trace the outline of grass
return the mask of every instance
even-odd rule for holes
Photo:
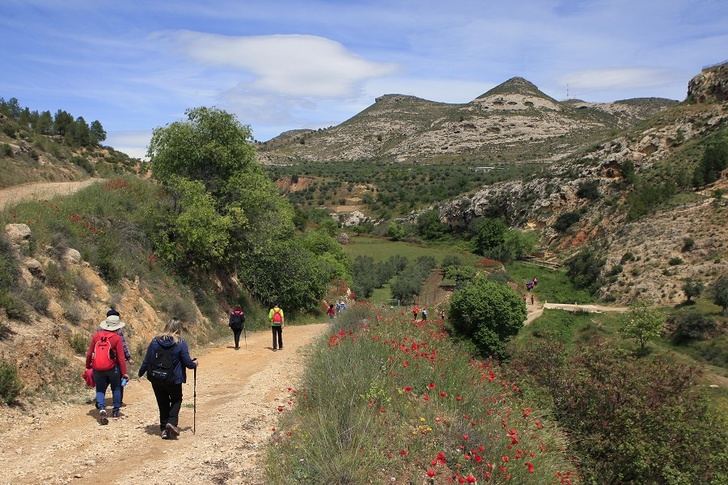
[[[408,315],[398,310],[385,312],[360,303],[338,318],[327,339],[320,342],[310,355],[301,389],[291,389],[290,404],[277,407],[282,417],[268,453],[268,483],[442,483],[450,477],[491,477],[498,482],[509,478],[515,483],[547,483],[558,472],[567,472],[573,468],[562,451],[564,444],[563,437],[541,413],[520,400],[500,374],[500,368],[491,362],[474,361],[467,345],[448,339],[442,321],[434,320],[413,324]]]
[[[575,288],[563,270],[553,270],[533,265],[529,263],[516,261],[506,265],[506,270],[511,279],[519,284],[522,289],[525,289],[525,283],[534,277],[538,277],[538,284],[534,291],[536,295],[542,302],[561,303],[576,303],[581,304],[593,302],[595,299],[588,291]]]
[[[387,239],[364,236],[351,237],[350,243],[343,246],[344,252],[352,258],[359,256],[371,256],[376,262],[385,260],[394,255],[401,255],[413,260],[422,256],[432,256],[440,263],[445,256],[459,255],[466,265],[475,265],[479,258],[477,255],[453,247],[445,244],[419,244],[402,241],[392,241]]]

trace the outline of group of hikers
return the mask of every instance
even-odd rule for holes
[[[337,315],[344,311],[347,307],[346,303],[342,300],[338,300],[335,304],[330,302],[328,305],[327,312],[326,312],[330,319],[334,319]]]
[[[138,371],[138,378],[146,375],[152,386],[159,410],[159,425],[162,439],[175,439],[180,435],[179,416],[183,397],[182,386],[187,380],[186,369],[193,369],[196,375],[197,360],[190,357],[188,345],[181,336],[183,325],[179,319],[173,317],[165,326],[162,332],[151,340],[147,348],[144,359]],[[120,417],[123,404],[123,391],[129,380],[127,365],[133,361],[127,344],[123,329],[126,325],[116,308],[111,307],[90,340],[86,355],[86,370],[83,376],[88,386],[95,389],[95,406],[98,411],[98,422],[105,426],[109,423],[106,407],[106,391],[110,386],[112,394],[112,418]],[[284,311],[276,304],[268,313],[268,319],[271,325],[274,351],[283,349],[283,329],[285,322]],[[239,350],[239,337],[245,330],[245,314],[241,306],[235,306],[229,316],[229,325],[234,334],[235,350]]]
[[[418,315],[421,315],[421,320],[427,320],[428,316],[428,309],[423,307],[421,310],[418,305],[415,304],[412,308],[413,319],[416,320],[418,319]]]

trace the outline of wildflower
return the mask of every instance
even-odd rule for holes
[[[431,390],[435,388],[436,387],[435,383],[429,383],[427,386],[427,388]]]
[[[542,429],[543,427],[543,425],[541,421],[540,420],[536,420],[535,423],[534,423],[537,429]]]
[[[523,417],[526,418],[532,413],[532,409],[530,408],[524,408],[522,412]]]
[[[409,452],[409,451],[405,449],[401,449],[399,452],[400,456],[404,457],[408,456]]]
[[[443,391],[440,391],[439,396],[442,398],[446,398],[448,396],[447,392]]]
[[[425,401],[429,401],[430,399],[429,395],[427,394],[426,393],[423,397],[424,402]]]
[[[426,473],[426,474],[429,478],[433,478],[436,474],[436,471],[432,469],[428,469]]]
[[[534,466],[531,462],[527,462],[524,464],[527,468],[529,473],[534,473]]]
[[[471,474],[469,474],[469,475],[465,477],[467,483],[476,483],[477,481],[477,479]]]
[[[283,412],[284,410],[284,406],[278,406],[277,408],[278,412]]]
[[[501,459],[505,463],[509,462],[510,458],[508,455],[503,455]]]
[[[460,395],[457,395],[456,397],[456,401],[462,401],[463,399],[464,398]]]
[[[403,389],[404,392],[407,393],[411,392],[413,390],[412,386],[405,386]]]
[[[406,368],[409,367],[409,362],[410,361],[407,360],[403,361],[402,366],[402,367]]]
[[[465,441],[469,440],[469,434],[463,434],[462,439],[463,437],[464,442]]]

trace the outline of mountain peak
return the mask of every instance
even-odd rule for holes
[[[526,79],[522,77],[513,77],[496,86],[477,98],[478,99],[486,98],[495,95],[516,94],[529,95],[549,99],[553,99],[539,90],[537,86]]]

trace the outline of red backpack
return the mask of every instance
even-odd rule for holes
[[[111,340],[111,335],[104,335],[99,337],[95,344],[92,362],[93,369],[99,371],[108,371],[113,369],[117,364],[114,355]]]
[[[272,323],[274,323],[279,324],[283,322],[283,318],[282,314],[280,310],[274,310],[272,318]]]

